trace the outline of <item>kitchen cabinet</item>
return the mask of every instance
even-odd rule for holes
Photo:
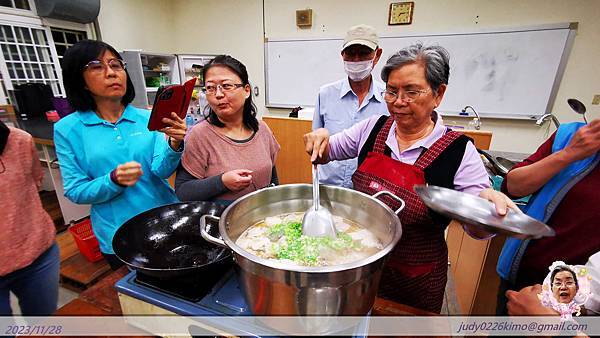
[[[124,60],[127,64],[127,70],[133,84],[136,93],[134,101],[132,103],[135,107],[146,109],[153,104],[158,88],[165,85],[181,83],[178,61],[176,55],[163,53],[151,53],[140,50],[126,50],[121,53]]]
[[[492,136],[492,132],[490,131],[477,130],[455,129],[455,130],[464,134],[472,139],[476,147],[480,149],[485,150],[489,149],[491,142]]]
[[[448,226],[446,238],[449,258],[449,268],[456,284],[456,295],[462,315],[495,315],[496,296],[500,280],[495,270],[500,252],[505,240],[505,236],[498,235],[488,240],[478,240],[473,238],[464,231],[460,223],[453,221]],[[472,130],[459,130],[466,135],[472,138],[476,147],[483,150],[488,150],[491,142],[492,133],[488,131]]]
[[[497,236],[489,240],[477,240],[466,234],[459,223],[452,221],[448,227],[447,236],[450,270],[455,281],[457,298],[462,314],[495,314],[496,294],[499,283],[499,279],[495,271],[497,260],[504,241],[504,236]],[[304,150],[303,135],[311,131],[312,123],[311,119],[291,118],[280,116],[263,116],[262,120],[270,127],[281,147],[281,150],[277,157],[276,164],[277,172],[280,184],[299,183],[312,183],[311,169],[308,156]],[[491,131],[471,130],[458,130],[473,139],[476,147],[486,150],[490,146],[492,135]]]
[[[499,255],[506,238],[505,236],[499,235],[487,240],[478,240],[469,236],[458,222],[452,221],[448,227],[446,239],[448,247],[450,270],[454,278],[456,287],[456,295],[462,315],[495,315],[496,299],[500,280],[495,270]]]
[[[280,184],[304,183],[312,183],[312,178],[310,160],[304,148],[303,135],[311,131],[312,125],[312,120],[295,118],[268,116],[263,116],[262,119],[270,128],[281,147],[276,159],[276,167],[278,179]]]

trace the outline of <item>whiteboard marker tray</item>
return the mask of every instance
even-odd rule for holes
[[[428,185],[419,185],[414,188],[416,192],[428,207],[440,214],[465,224],[481,227],[487,231],[521,239],[536,238],[554,236],[555,233],[553,229],[531,217],[519,212],[508,209],[506,216],[500,216],[496,213],[494,204],[487,200],[476,196],[441,187]]]

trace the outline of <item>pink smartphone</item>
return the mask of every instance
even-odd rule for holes
[[[166,86],[159,89],[156,95],[148,124],[148,129],[152,131],[159,130],[168,126],[161,120],[164,118],[171,118],[171,113],[175,112],[181,119],[185,119],[196,80],[196,77],[187,81],[182,85],[179,84]]]

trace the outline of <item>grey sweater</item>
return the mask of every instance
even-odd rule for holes
[[[177,170],[175,185],[175,191],[178,198],[182,201],[211,201],[216,196],[221,195],[229,190],[223,183],[222,178],[222,174],[209,177],[202,179],[197,178],[191,174],[180,164]],[[276,169],[274,166],[272,170],[271,184],[279,185]]]

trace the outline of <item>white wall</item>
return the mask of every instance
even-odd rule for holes
[[[579,116],[572,112],[566,103],[567,98],[576,97],[587,105],[590,118],[600,117],[600,106],[591,106],[592,95],[600,93],[600,65],[597,60],[600,53],[600,21],[595,17],[600,11],[600,1],[592,0],[507,0],[503,1],[481,0],[416,0],[412,25],[388,26],[387,21],[390,0],[173,0],[169,1],[151,0],[103,0],[99,19],[103,39],[119,48],[139,48],[162,52],[203,53],[229,53],[247,65],[252,83],[259,87],[260,93],[256,103],[261,114],[288,114],[286,110],[267,110],[264,106],[264,91],[263,8],[264,4],[264,30],[266,38],[342,37],[349,26],[360,23],[372,24],[382,35],[401,35],[405,33],[428,33],[473,30],[488,28],[524,26],[563,22],[579,22],[578,33],[552,110],[562,122],[580,120]],[[554,129],[548,124],[538,128],[533,122],[484,119],[482,128],[493,131],[492,149],[519,152],[532,152]],[[313,8],[313,27],[308,29],[298,29],[295,24],[295,9]],[[463,118],[446,119],[464,125],[468,121]],[[164,33],[164,28],[172,28],[173,34]]]
[[[142,49],[151,52],[168,52],[174,50],[175,46],[171,37],[173,24],[175,16],[172,7],[172,1],[166,0],[101,0],[101,6],[98,21],[102,39],[119,51],[126,49]]]
[[[261,116],[265,111],[264,104],[264,76],[262,18],[262,2],[257,0],[178,0],[172,2],[175,20],[173,41],[176,53],[189,54],[229,54],[243,63],[247,68],[251,85],[259,87],[259,95],[255,100]]]

